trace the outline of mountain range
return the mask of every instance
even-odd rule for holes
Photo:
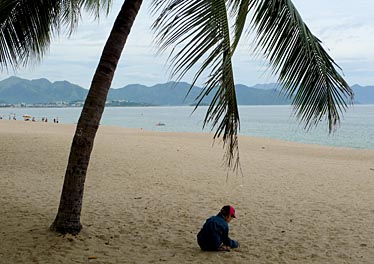
[[[84,101],[87,94],[88,90],[67,81],[57,81],[53,83],[46,79],[41,79],[29,80],[16,77],[10,77],[0,81],[0,104],[18,104],[22,103],[29,104],[41,104],[54,103],[63,101],[65,102]],[[197,103],[196,99],[202,91],[202,87],[194,86],[190,89],[190,84],[183,82],[169,82],[152,86],[147,86],[139,84],[132,84],[116,89],[110,89],[107,100],[112,101],[125,101],[135,103],[150,105],[168,105],[172,106],[183,105],[192,105]],[[260,84],[250,87],[245,85],[237,84],[236,87],[237,100],[239,105],[277,105],[290,104],[291,99],[287,98],[281,93],[276,84]],[[374,104],[374,86],[365,86],[353,85],[352,88],[355,94],[355,103],[362,104]],[[211,101],[214,91],[201,102],[206,105]]]

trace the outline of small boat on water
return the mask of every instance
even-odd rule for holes
[[[157,125],[155,126],[165,126],[166,124],[161,122],[159,122],[155,124]]]

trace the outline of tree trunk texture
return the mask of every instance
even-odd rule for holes
[[[125,0],[115,21],[109,37],[104,47],[103,52],[94,76],[78,122],[72,143],[61,196],[57,215],[51,227],[51,230],[61,233],[78,234],[82,228],[80,221],[85,180],[94,141],[105,106],[107,96],[113,77],[118,62],[136,16],[142,3],[142,0]]]

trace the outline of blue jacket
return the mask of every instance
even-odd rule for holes
[[[229,227],[223,215],[220,212],[218,215],[210,217],[205,223],[200,231],[197,236],[197,240],[199,245],[202,250],[209,251],[215,251],[220,247],[222,243],[227,246],[229,246],[232,248],[238,248],[238,242],[230,239],[228,235],[229,231]]]

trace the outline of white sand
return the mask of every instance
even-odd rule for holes
[[[176,133],[159,133],[109,127],[101,127],[98,133],[87,177],[82,215],[83,231],[77,236],[61,236],[48,230],[56,214],[71,141],[74,131],[74,126],[58,124],[0,120],[0,263],[229,263],[370,263],[374,262],[374,151],[315,146],[248,137],[240,137],[241,162],[244,176],[229,174],[228,179],[225,169],[220,166],[223,153],[221,146],[212,147],[212,136],[208,134]],[[203,253],[197,246],[196,235],[207,217],[216,214],[224,204],[233,204],[239,217],[230,224],[230,237],[239,240],[242,248],[226,253]]]

